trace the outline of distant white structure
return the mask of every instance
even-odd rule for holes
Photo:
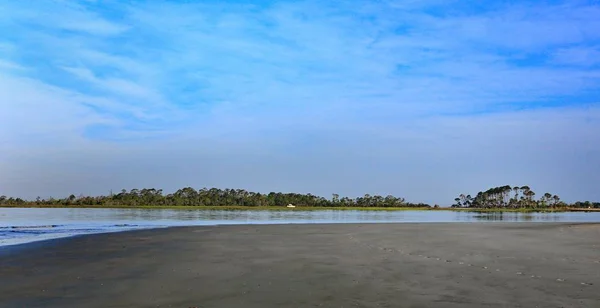
[[[287,207],[290,208],[295,208],[295,206],[291,204],[288,204]]]

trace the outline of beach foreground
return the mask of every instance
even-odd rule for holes
[[[510,223],[448,224],[414,224],[258,225],[171,228],[85,236],[20,246],[0,248],[0,307],[319,307],[600,307],[600,224]]]

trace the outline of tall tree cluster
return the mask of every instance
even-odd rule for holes
[[[315,207],[431,207],[427,204],[406,202],[405,199],[389,195],[384,197],[376,195],[372,196],[368,194],[357,198],[341,197],[337,194],[333,194],[331,200],[310,194],[286,193],[273,192],[266,194],[251,192],[241,189],[231,189],[205,188],[198,190],[187,186],[171,194],[165,194],[159,189],[133,189],[129,191],[123,190],[118,193],[105,196],[79,196],[71,195],[62,199],[49,198],[45,199],[38,198],[34,201],[17,198],[0,197],[0,205],[21,206],[31,206],[35,205],[44,206],[136,206],[247,206],[251,207],[272,206],[286,206],[290,204],[298,206]]]
[[[101,196],[77,196],[73,195],[60,199],[51,198],[43,199],[39,197],[34,200],[26,200],[19,198],[0,196],[0,206],[104,206],[108,207],[135,206],[216,206],[283,207],[291,204],[296,206],[313,207],[353,207],[376,208],[421,207],[430,208],[429,204],[408,202],[404,199],[390,195],[384,196],[366,194],[356,198],[343,197],[334,193],[330,199],[310,194],[271,192],[266,194],[237,189],[203,188],[199,190],[187,187],[170,194],[164,194],[161,189],[142,189],[122,190],[118,193]],[[462,194],[457,197],[452,207],[459,208],[513,209],[530,208],[600,208],[600,202],[576,202],[570,205],[562,201],[558,195],[545,193],[536,198],[536,193],[528,186],[513,186],[506,185],[479,192],[474,196]]]
[[[462,194],[455,198],[455,202],[451,207],[462,208],[505,208],[509,209],[530,208],[562,208],[566,207],[583,208],[600,208],[600,203],[587,201],[568,204],[560,200],[560,196],[549,193],[545,193],[536,199],[536,193],[528,186],[514,186],[507,185],[503,186],[495,187],[482,192],[480,191],[474,196]]]

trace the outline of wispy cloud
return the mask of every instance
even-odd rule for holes
[[[369,1],[327,2],[311,1],[217,2],[142,1],[116,2],[38,1],[34,3],[6,2],[0,4],[0,27],[5,30],[0,38],[0,117],[3,127],[0,138],[15,153],[24,153],[51,144],[71,150],[84,146],[103,154],[107,149],[135,161],[128,147],[163,147],[203,153],[204,157],[230,157],[221,164],[232,163],[238,156],[222,156],[230,150],[249,155],[248,164],[299,164],[317,164],[334,173],[336,161],[347,155],[361,174],[372,180],[377,174],[392,183],[392,173],[406,170],[407,178],[438,177],[437,189],[459,170],[464,154],[485,151],[476,145],[487,142],[482,132],[506,141],[507,150],[512,139],[521,148],[499,165],[498,173],[522,160],[525,147],[531,157],[559,152],[555,158],[562,161],[597,151],[589,131],[600,130],[596,109],[600,100],[600,25],[598,4],[582,1],[522,2],[516,5],[496,0],[482,4],[434,0],[430,1]],[[469,171],[463,187],[476,187],[486,171],[483,165]],[[360,187],[345,183],[341,176],[329,178],[342,184],[320,183],[328,190],[358,191]],[[550,181],[515,171],[509,176],[498,175],[498,181],[519,181],[518,175],[550,187]],[[309,174],[280,189],[311,189]],[[25,164],[17,154],[3,153],[6,159],[13,166]],[[569,151],[547,148],[560,146],[558,135],[568,139]],[[406,193],[381,181],[373,182],[391,193]],[[213,182],[224,185],[250,183],[231,180],[232,175]],[[167,152],[153,159],[155,164],[170,165]],[[274,183],[266,174],[256,188],[265,189]],[[64,151],[62,155],[85,161],[82,155]],[[438,201],[449,197],[448,191],[431,198]],[[207,184],[200,174],[188,181]],[[576,190],[586,196],[600,198],[595,192]],[[302,163],[295,153],[301,153],[310,162]],[[199,150],[205,146],[215,147],[210,153]],[[598,165],[598,159],[588,158],[587,164]],[[398,163],[399,158],[421,169]],[[117,156],[106,154],[109,161],[118,160]],[[562,135],[557,127],[565,130],[572,137]],[[181,161],[191,163],[195,158],[187,157]],[[598,178],[590,173],[587,182]],[[391,148],[387,143],[403,144]],[[425,170],[433,167],[446,171]]]
[[[551,59],[555,64],[573,65],[585,67],[594,67],[600,65],[600,46],[592,46],[594,45],[582,47],[576,46],[559,49],[555,51]]]

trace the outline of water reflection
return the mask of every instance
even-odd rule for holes
[[[600,222],[600,212],[589,213],[577,212],[560,213],[476,212],[432,211],[360,211],[338,210],[308,211],[264,211],[258,210],[236,211],[227,210],[165,209],[34,209],[0,208],[0,246],[79,234],[120,231],[133,229],[179,226],[232,224],[274,224],[297,223],[422,223],[445,222]]]
[[[472,216],[472,220],[489,221],[496,221],[519,222],[558,222],[562,221],[569,222],[576,222],[582,219],[586,219],[591,218],[583,216],[581,217],[576,215],[574,216],[566,215],[571,213],[528,213],[506,212],[492,212],[488,213],[478,213]],[[581,220],[582,221],[589,221],[587,220]]]
[[[90,224],[123,224],[168,225],[172,223],[188,225],[201,224],[219,221],[236,222],[286,223],[305,222],[345,223],[352,222],[484,222],[488,221],[527,222],[600,222],[600,212],[588,213],[579,212],[549,213],[490,212],[490,213],[455,211],[362,211],[340,210],[306,211],[272,211],[250,210],[244,211],[182,209],[184,210],[161,209],[28,209],[0,208],[0,227],[15,226],[40,226],[54,224],[66,225],[75,223]]]

